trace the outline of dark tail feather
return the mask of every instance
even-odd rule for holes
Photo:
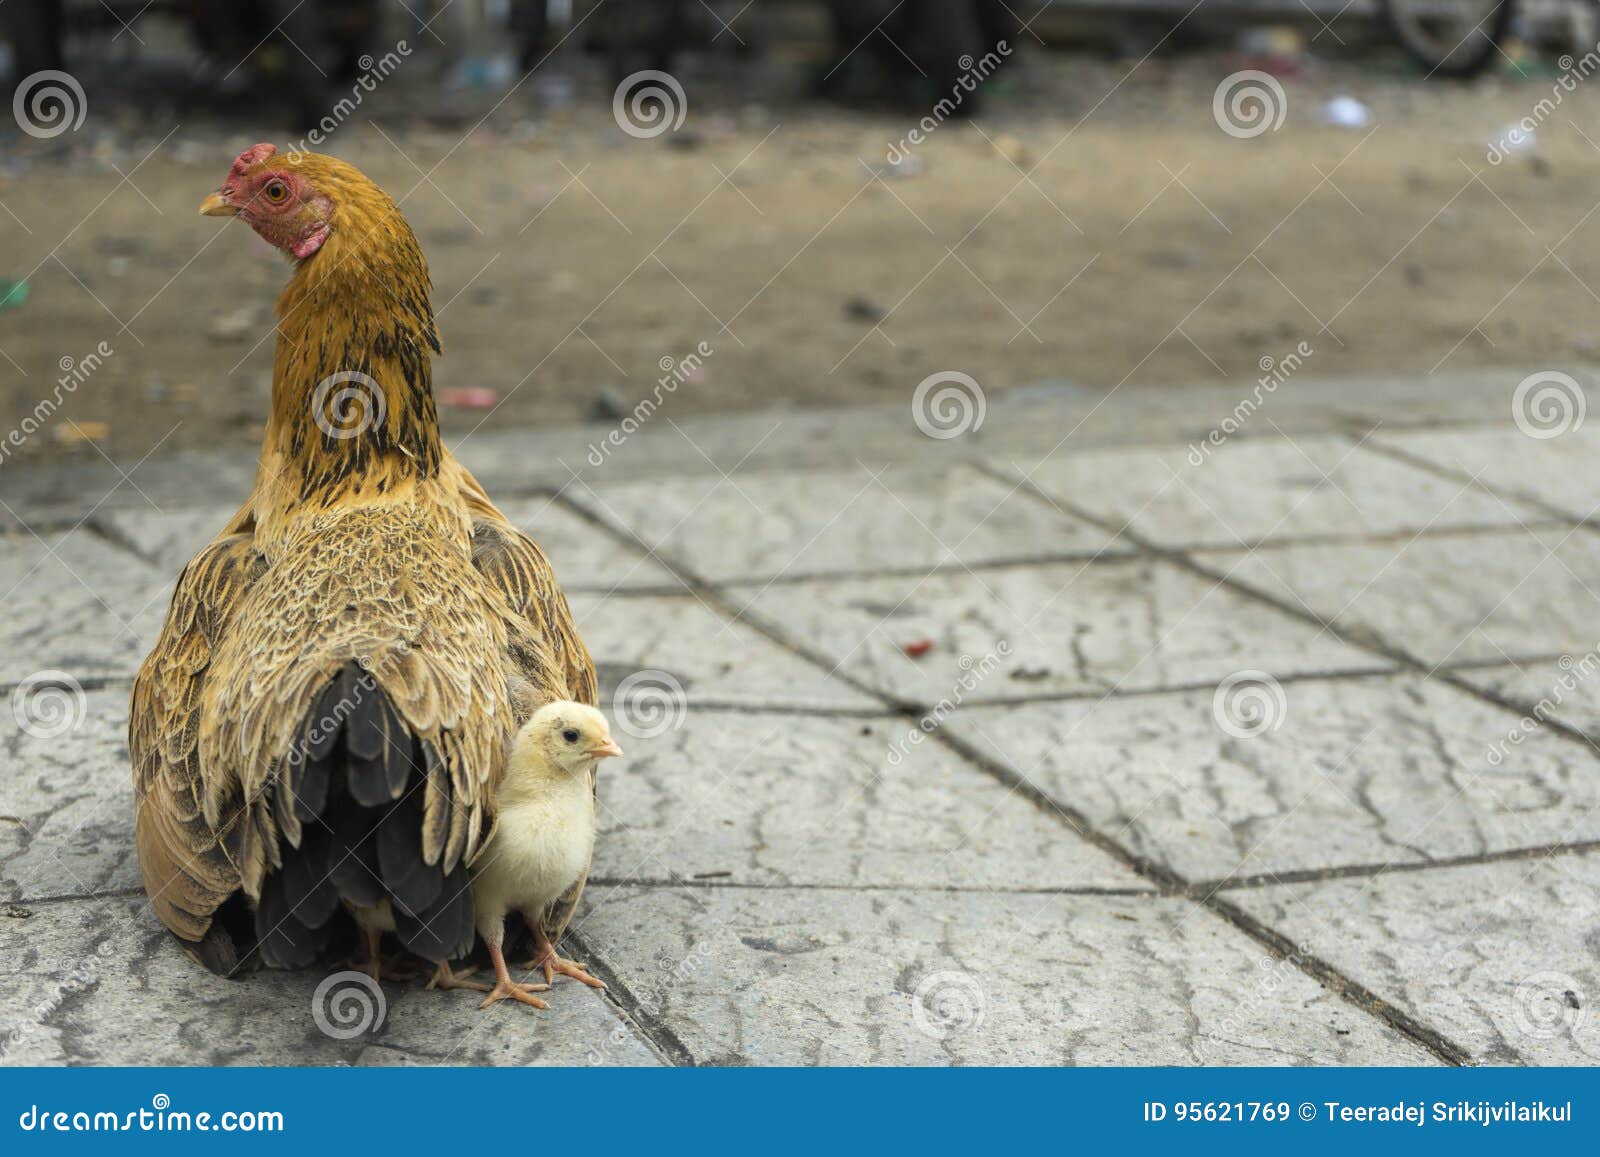
[[[447,960],[465,956],[472,950],[475,934],[473,901],[469,877],[465,865],[460,862],[443,880],[439,895],[432,904],[413,915],[395,907],[395,922],[398,935],[411,951],[432,960]]]
[[[421,848],[424,811],[424,789],[420,776],[399,801],[395,802],[377,830],[378,859],[384,886],[395,899],[397,908],[417,915],[431,905],[439,895],[444,881],[444,873],[440,864],[429,865],[424,862]]]
[[[279,847],[283,867],[266,878],[254,918],[262,960],[273,967],[292,968],[310,965],[325,945],[340,898],[365,909],[390,899],[400,940],[410,950],[433,961],[457,957],[471,950],[474,931],[470,881],[463,862],[446,874],[441,863],[427,864],[422,856],[428,769],[444,770],[438,751],[413,735],[370,672],[351,661],[336,673],[310,710],[282,772],[282,788],[273,801],[284,836]]]
[[[290,969],[309,966],[315,962],[328,938],[326,928],[311,929],[298,919],[287,899],[284,873],[280,872],[268,876],[263,884],[262,893],[255,915],[255,932],[262,960],[271,967]]]

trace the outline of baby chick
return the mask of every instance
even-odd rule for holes
[[[577,881],[589,865],[595,835],[594,776],[598,760],[624,754],[611,735],[605,717],[593,707],[560,700],[541,707],[516,734],[499,790],[499,817],[493,834],[471,869],[477,929],[490,953],[497,981],[480,1007],[485,1008],[507,997],[542,1009],[548,1006],[532,993],[549,987],[514,983],[502,954],[505,918],[512,910],[520,913],[534,935],[536,955],[527,968],[542,968],[549,983],[558,972],[594,987],[605,987],[582,966],[559,956],[540,923],[545,909]]]

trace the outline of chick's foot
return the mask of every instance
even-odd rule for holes
[[[519,983],[512,980],[499,945],[491,943],[489,949],[496,976],[496,983],[479,1007],[483,1010],[504,999],[512,999],[538,1009],[548,1009],[548,1004],[532,993],[549,990],[549,985]]]
[[[556,974],[567,976],[594,988],[605,988],[604,982],[588,973],[584,964],[565,959],[558,954],[541,927],[535,924],[536,951],[534,959],[524,966],[529,972],[537,968],[543,970],[547,983],[553,983]]]

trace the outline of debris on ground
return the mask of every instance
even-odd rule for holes
[[[65,446],[70,446],[85,443],[102,443],[110,437],[110,427],[108,423],[100,421],[70,421],[64,425],[55,427],[53,431],[53,436],[56,442]]]
[[[437,395],[439,404],[447,407],[483,410],[492,409],[498,405],[501,397],[499,390],[487,387],[453,387],[439,390]]]
[[[1326,102],[1319,111],[1319,118],[1323,123],[1337,127],[1354,129],[1365,127],[1371,119],[1370,109],[1361,101],[1348,95],[1339,95]]]
[[[257,312],[253,307],[244,307],[213,318],[207,330],[208,337],[219,343],[230,343],[242,341],[249,336],[255,327]]]
[[[902,649],[907,656],[913,658],[919,658],[925,655],[933,649],[934,644],[931,639],[924,637],[904,644]]]
[[[879,306],[863,297],[855,296],[847,300],[844,307],[844,312],[847,319],[870,324],[876,324],[882,321],[885,315],[883,310]]]
[[[614,421],[623,417],[627,409],[626,402],[616,390],[606,386],[596,393],[590,405],[588,416],[591,420],[602,421]]]
[[[0,310],[20,307],[26,302],[29,292],[29,286],[27,280],[19,280],[15,281],[0,279]]]

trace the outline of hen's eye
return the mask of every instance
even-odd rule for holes
[[[562,732],[562,736],[565,741],[569,743],[575,743],[579,737],[578,730],[569,728]]]
[[[268,183],[263,190],[265,197],[271,202],[276,204],[285,201],[289,194],[287,187],[283,182],[275,180]]]

